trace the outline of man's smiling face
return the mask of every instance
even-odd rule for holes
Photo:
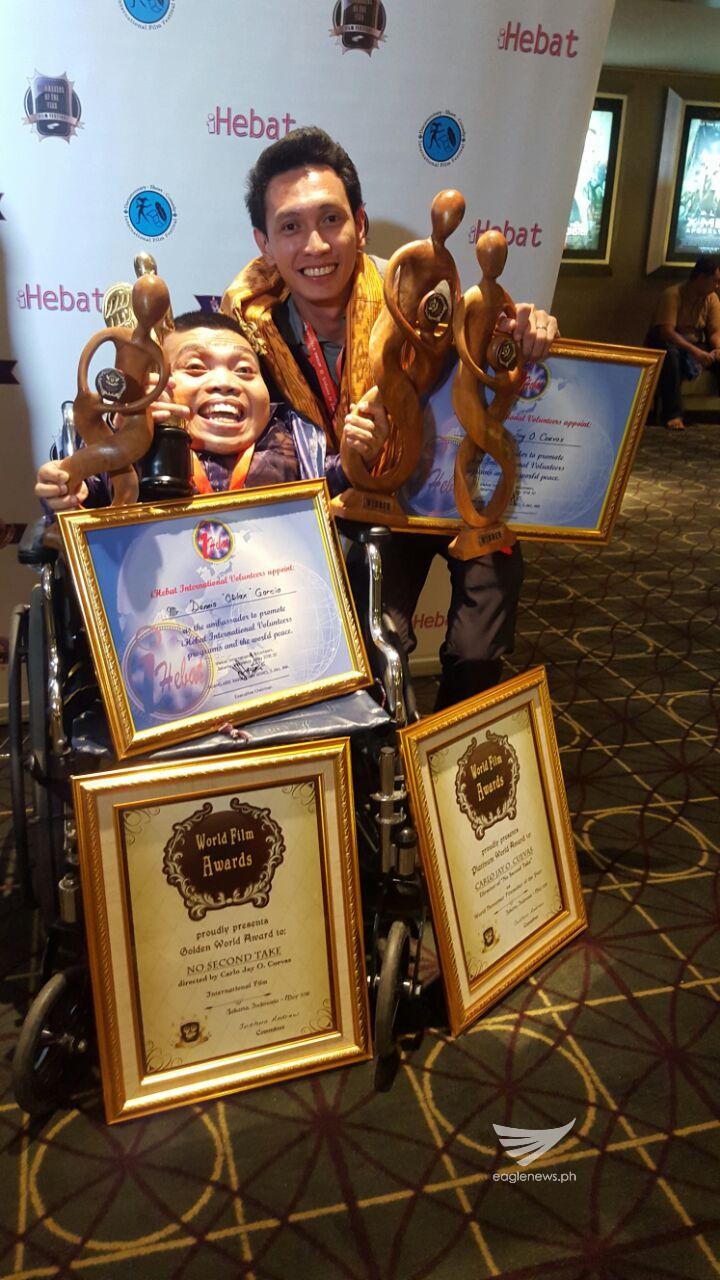
[[[365,245],[365,216],[362,208],[353,215],[342,180],[331,168],[324,166],[291,169],[270,179],[265,196],[266,234],[256,228],[254,234],[257,245],[268,263],[276,268],[292,293],[301,315],[304,302],[312,308],[323,307],[344,308],[349,296],[358,253]]]
[[[163,346],[171,368],[170,388],[173,400],[193,411],[187,427],[195,446],[219,454],[237,454],[259,438],[269,421],[270,409],[269,394],[259,368],[257,357],[245,339],[231,330],[200,327],[192,330],[168,333]]]

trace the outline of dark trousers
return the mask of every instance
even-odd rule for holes
[[[389,543],[383,547],[383,607],[396,626],[404,651],[411,654],[417,643],[412,623],[418,601],[435,555],[441,555],[447,563],[451,582],[451,594],[446,635],[440,649],[442,673],[436,704],[436,711],[472,696],[496,684],[500,678],[503,656],[513,650],[518,602],[523,578],[523,562],[519,544],[514,544],[509,555],[499,550],[467,561],[457,560],[448,555],[448,537],[440,535],[395,533]]]
[[[671,343],[664,342],[652,329],[646,337],[646,346],[666,352],[658,384],[662,422],[666,424],[670,419],[682,417],[681,383],[684,380],[693,380],[698,377],[701,371],[701,366],[691,353],[684,350]],[[720,370],[715,365],[715,371],[720,374]]]

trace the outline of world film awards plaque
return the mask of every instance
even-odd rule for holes
[[[401,731],[401,748],[430,898],[451,1029],[456,1035],[587,925],[544,670],[537,669]]]
[[[368,1058],[370,1046],[348,739],[196,761],[141,767],[74,779],[80,859],[106,1116],[111,1121]]]
[[[61,514],[59,522],[91,649],[116,753],[119,758],[197,736],[230,721],[239,723],[349,692],[370,683],[369,670],[329,509],[325,481],[309,481],[238,493],[222,493],[186,500]]]

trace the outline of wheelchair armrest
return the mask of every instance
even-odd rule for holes
[[[380,525],[369,525],[360,521],[354,521],[336,517],[335,522],[338,532],[350,541],[355,542],[361,545],[366,545],[370,543],[377,544],[392,537],[392,530],[386,526]]]
[[[44,538],[50,524],[46,518],[41,517],[33,523],[28,524],[18,546],[18,562],[23,565],[38,568],[46,564],[52,564],[57,560],[58,550],[54,547],[45,545]]]

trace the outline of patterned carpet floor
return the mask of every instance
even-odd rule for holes
[[[477,1280],[485,1276],[697,1280],[720,1275],[720,1201],[718,861],[718,589],[720,558],[715,481],[720,427],[696,425],[680,436],[647,427],[612,543],[600,551],[550,545],[529,547],[515,670],[546,664],[590,928],[455,1041],[438,1023],[406,1054],[391,1092],[375,1093],[371,1063],[107,1128],[95,1087],[72,1108],[31,1124],[12,1101],[9,1064],[18,1028],[37,977],[40,946],[37,923],[12,892],[0,902],[0,1278],[96,1276],[104,1280],[287,1280],[312,1276],[327,1280]],[[492,1122],[531,1127],[558,1127],[576,1119],[568,1138],[532,1166],[533,1180],[509,1181],[519,1168],[497,1143]],[[1,782],[5,862],[12,849],[7,772]]]

